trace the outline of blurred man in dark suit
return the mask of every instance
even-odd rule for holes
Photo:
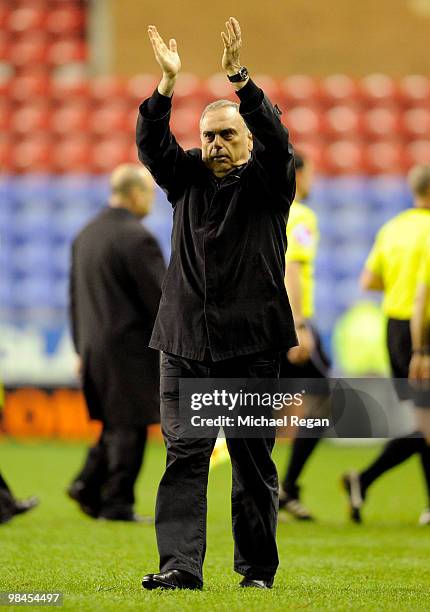
[[[80,504],[82,510],[90,516],[113,520],[139,521],[133,510],[134,498],[134,485],[141,467],[147,435],[147,425],[159,422],[159,355],[157,351],[147,348],[158,308],[165,265],[158,243],[139,221],[151,210],[154,197],[154,182],[148,171],[140,166],[128,164],[118,167],[111,176],[111,195],[108,207],[99,213],[79,234],[73,243],[70,285],[70,312],[73,341],[79,357],[79,367],[83,390],[91,418],[102,421],[103,428],[99,441],[89,452],[85,465],[68,490],[69,496]]]

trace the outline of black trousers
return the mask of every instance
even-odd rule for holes
[[[267,352],[213,363],[210,359],[200,362],[164,353],[161,360],[161,424],[167,451],[166,469],[159,486],[156,505],[156,530],[161,572],[177,569],[188,571],[203,582],[203,564],[206,547],[207,484],[210,457],[216,440],[212,438],[198,439],[182,438],[178,435],[179,419],[179,378],[279,378],[279,353]],[[233,471],[231,500],[234,543],[234,570],[250,578],[272,579],[278,566],[276,535],[278,504],[278,483],[276,466],[270,456],[276,439],[256,438],[250,439],[226,438]]]
[[[84,485],[82,495],[87,505],[94,509],[94,514],[107,518],[128,518],[132,513],[135,500],[134,491],[134,486],[142,464],[147,435],[147,427],[136,428],[110,429],[104,427],[96,445],[89,450],[83,469],[76,477],[74,482],[78,481]]]

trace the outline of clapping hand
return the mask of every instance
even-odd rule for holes
[[[161,94],[167,96],[171,96],[173,92],[173,88],[178,74],[181,68],[181,62],[177,50],[177,44],[174,38],[169,40],[169,46],[166,45],[155,26],[150,25],[148,28],[148,33],[153,49],[155,57],[163,72],[163,78],[159,85],[158,89]]]
[[[242,43],[241,36],[241,31],[239,23],[233,16],[225,23],[226,27],[227,33],[223,32],[221,34],[224,44],[224,50],[222,58],[222,66],[223,68],[229,76],[236,74],[239,70],[241,66],[240,57],[240,51]]]

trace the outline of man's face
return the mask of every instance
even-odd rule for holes
[[[221,178],[225,176],[235,168],[244,164],[248,161],[252,150],[252,136],[248,130],[241,116],[234,107],[224,107],[207,112],[201,121],[200,130],[202,149],[202,158],[206,166],[213,172],[216,177]]]
[[[313,165],[311,161],[307,160],[302,168],[296,171],[296,198],[300,200],[305,199],[309,196],[312,186],[314,171]]]

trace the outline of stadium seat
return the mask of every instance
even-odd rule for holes
[[[69,39],[63,39],[51,44],[46,58],[49,64],[53,66],[59,66],[72,63],[85,61],[87,58],[87,47],[85,42],[78,38],[71,38]]]
[[[49,45],[47,36],[41,32],[27,33],[26,36],[20,40],[16,40],[11,43],[7,59],[15,66],[18,68],[41,65],[45,64],[48,57]]]
[[[410,167],[416,164],[430,164],[430,143],[428,139],[422,139],[420,140],[415,140],[409,143],[406,147],[406,154],[409,166]]]
[[[388,211],[388,214],[392,216],[402,209],[409,207],[412,203],[412,198],[407,184],[403,177],[385,176],[379,176],[368,179],[369,196],[373,209],[374,213],[378,211]]]
[[[64,173],[83,173],[91,171],[92,157],[92,144],[90,140],[87,136],[77,133],[68,135],[56,142],[54,146],[53,162],[53,166],[57,172]]]
[[[219,99],[230,99],[236,102],[237,98],[231,85],[226,78],[224,73],[217,73],[207,78],[205,82],[204,82],[206,97],[209,102]]]
[[[411,139],[429,138],[430,134],[430,104],[428,108],[412,108],[404,112],[403,117],[403,127],[408,138]]]
[[[430,106],[430,80],[427,76],[421,75],[409,75],[400,79],[399,88],[403,101],[406,106]]]
[[[387,75],[383,74],[370,74],[360,80],[360,88],[364,99],[363,100],[364,104],[371,106],[384,104],[385,106],[398,103],[399,93],[395,80]]]
[[[390,106],[386,107],[376,107],[363,113],[363,129],[365,134],[370,140],[379,139],[394,139],[402,134],[402,125],[400,112],[394,106]]]
[[[138,107],[143,100],[151,95],[157,86],[160,79],[154,74],[140,74],[132,77],[126,82],[126,93],[131,105],[136,107],[136,114]]]
[[[51,124],[53,132],[61,136],[76,136],[86,132],[89,125],[90,112],[88,106],[85,102],[78,99],[78,100],[67,101],[61,106],[57,106],[52,113]]]
[[[69,6],[64,6],[54,7],[49,13],[46,23],[47,30],[52,34],[58,36],[68,36],[82,33],[84,29],[85,19],[85,14],[83,10],[71,5]]]
[[[92,78],[89,84],[89,94],[96,103],[103,103],[110,104],[116,101],[120,103],[124,103],[126,98],[127,90],[126,82],[123,78],[112,75],[105,75]]]
[[[288,109],[283,120],[290,131],[292,139],[309,138],[315,139],[325,131],[324,117],[322,112],[318,108],[310,106],[306,106],[296,106]]]
[[[12,113],[12,109],[6,97],[0,99],[0,132],[4,133],[9,130],[11,119]]]
[[[353,138],[359,136],[362,128],[361,113],[356,107],[348,105],[339,105],[329,108],[325,114],[324,129],[329,136],[334,139]]]
[[[280,97],[284,95],[280,87],[279,82],[270,75],[260,73],[252,76],[253,79],[258,86],[262,88],[266,96],[273,102],[271,103],[281,105]]]
[[[89,118],[89,131],[97,138],[101,136],[114,136],[117,134],[124,134],[128,129],[128,108],[123,101],[111,101],[107,98],[106,103],[93,110]]]
[[[31,71],[17,76],[11,79],[10,88],[10,93],[11,99],[15,102],[23,103],[31,101],[37,98],[46,98],[49,92],[50,80],[47,71],[43,70],[36,71],[33,67]]]
[[[280,88],[286,99],[287,107],[302,105],[318,104],[321,100],[321,91],[319,83],[317,79],[307,75],[292,75],[280,82]]]
[[[70,102],[75,99],[84,98],[86,102],[87,100],[89,89],[89,83],[87,77],[79,71],[73,71],[72,73],[60,74],[53,74],[51,81],[51,94],[53,98],[57,100]]]
[[[198,139],[199,131],[199,123],[201,112],[201,108],[191,107],[182,107],[184,108],[175,109],[171,117],[171,127],[172,131],[179,139],[183,137],[192,137]]]
[[[12,131],[19,135],[25,136],[28,134],[34,135],[38,132],[45,132],[50,128],[51,111],[50,106],[46,103],[37,102],[33,104],[30,98],[28,103],[16,109],[11,116],[10,126]]]
[[[181,77],[177,82],[175,86],[175,99],[174,103],[176,108],[180,107],[184,104],[188,104],[190,101],[196,104],[202,104],[201,100],[204,100],[205,96],[205,91],[200,79],[196,75],[189,73],[181,73]]]
[[[307,138],[293,137],[295,138],[291,138],[294,148],[297,152],[302,153],[312,161],[317,172],[325,172],[325,145],[318,137],[316,138],[311,137]]]
[[[329,173],[334,175],[345,174],[362,174],[366,172],[365,153],[364,146],[358,142],[347,140],[339,140],[328,146],[326,150],[326,169]]]
[[[42,134],[37,136],[30,136],[15,144],[12,154],[12,162],[14,170],[19,173],[28,172],[48,172],[53,168],[52,149],[52,145],[50,137]]]
[[[367,145],[366,155],[367,159],[368,169],[371,174],[402,174],[407,170],[408,162],[402,144],[390,141],[383,141]]]
[[[10,5],[6,4],[7,3],[4,3],[0,4],[0,29],[3,31],[7,30],[6,29],[9,18],[10,17],[11,9]]]
[[[32,276],[39,275],[42,270],[44,275],[49,273],[54,262],[51,245],[45,237],[41,239],[40,236],[35,240],[30,240],[23,244],[17,247],[13,251],[13,270],[15,275],[20,274],[31,274]]]
[[[350,105],[354,105],[358,103],[361,97],[359,88],[356,81],[349,76],[342,74],[335,74],[324,78],[321,82],[321,95],[324,102],[327,106]]]
[[[130,148],[128,139],[119,137],[115,138],[107,138],[93,145],[92,154],[92,170],[97,173],[110,173],[119,164],[129,161]]]
[[[47,17],[47,13],[39,7],[23,6],[25,7],[20,7],[10,12],[7,22],[5,25],[10,32],[14,34],[21,34],[37,30],[42,30],[45,26]]]

